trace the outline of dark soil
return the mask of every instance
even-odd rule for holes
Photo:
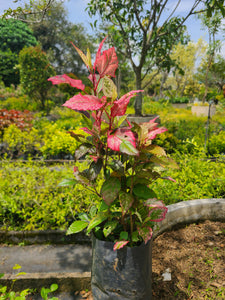
[[[183,300],[188,299],[201,300],[199,299],[225,300],[225,223],[206,221],[207,222],[196,224],[192,224],[188,226],[181,226],[175,230],[164,233],[155,239],[153,245],[153,260],[152,264],[153,278],[152,288],[153,292],[153,300],[169,300],[176,299]],[[91,300],[92,298],[89,292],[80,292],[81,299],[87,299]],[[171,274],[171,280],[165,282],[163,274],[167,271]]]
[[[207,221],[199,224],[193,224],[181,227],[175,231],[166,232],[154,240],[153,247],[153,299],[168,299],[181,299],[179,300],[190,299],[198,300],[203,299],[225,299],[225,223]],[[171,281],[163,281],[162,275],[166,269],[170,269],[171,273]]]

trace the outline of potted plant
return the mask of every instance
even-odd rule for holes
[[[81,128],[81,134],[70,133],[80,144],[75,152],[75,159],[77,163],[74,169],[74,179],[64,180],[61,185],[67,185],[80,184],[97,194],[99,198],[99,204],[91,208],[89,212],[80,214],[79,219],[74,221],[69,228],[67,233],[72,234],[85,230],[88,234],[93,233],[92,291],[94,299],[151,299],[151,256],[152,234],[155,224],[165,218],[167,209],[163,203],[157,200],[157,196],[151,188],[153,181],[161,177],[161,171],[168,167],[178,168],[176,163],[166,155],[165,150],[152,142],[158,134],[165,132],[166,128],[162,127],[153,119],[146,123],[129,123],[125,114],[130,99],[142,90],[131,91],[118,99],[116,87],[112,79],[118,66],[118,61],[114,47],[101,52],[105,38],[99,46],[93,66],[89,49],[86,55],[74,45],[90,73],[89,77],[92,89],[85,87],[81,80],[72,79],[66,75],[58,75],[48,79],[54,84],[67,83],[83,91],[67,101],[63,105],[82,114],[86,127]],[[85,169],[80,170],[80,159],[84,158]],[[165,179],[173,180],[169,176]]]

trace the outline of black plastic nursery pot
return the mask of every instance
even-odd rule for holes
[[[123,300],[127,299],[132,300],[152,300],[152,239],[145,245],[144,243],[136,247],[130,247],[126,246],[119,250],[114,251],[113,248],[114,242],[101,241],[93,237],[92,244],[92,262],[91,285],[93,297],[94,300]]]

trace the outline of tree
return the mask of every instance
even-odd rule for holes
[[[46,110],[46,103],[48,91],[51,87],[51,85],[47,79],[56,74],[53,68],[49,62],[46,55],[39,46],[35,47],[27,47],[22,50],[19,55],[19,63],[21,83],[25,93],[31,98],[40,103],[41,109]]]
[[[1,58],[0,63],[0,75],[3,81],[6,86],[10,86],[12,84],[19,84],[19,71],[15,67],[18,63],[18,55],[21,50],[26,46],[33,46],[37,44],[37,42],[31,31],[27,25],[20,21],[11,19],[7,20],[0,20],[0,54]]]
[[[221,93],[223,89],[223,85],[225,84],[225,58],[220,55],[216,55],[214,59],[213,63],[212,63],[207,75],[208,89],[209,91],[209,88],[216,90],[217,90],[217,93]],[[201,65],[200,65],[198,69],[198,74],[197,72],[196,76],[200,82],[205,82],[205,79],[208,67],[208,63],[205,59]],[[203,97],[206,94],[204,93]]]
[[[217,50],[219,50],[221,46],[221,44],[220,40],[216,39],[216,36],[221,27],[222,23],[223,17],[220,11],[216,10],[210,17],[205,13],[200,14],[199,17],[201,19],[203,27],[208,29],[208,33],[209,43],[207,56],[206,58],[207,62],[207,66],[205,74],[205,93],[203,97],[203,104],[205,101],[207,96],[209,84],[209,75],[210,69],[214,61],[215,55]]]
[[[35,22],[41,22],[55,0],[29,0],[29,3],[25,4],[25,7],[19,6],[15,9],[8,8],[1,17],[4,19],[11,18],[15,19],[29,22],[29,20],[25,20],[27,16],[35,16]],[[14,2],[18,2],[20,0],[14,0]]]
[[[83,74],[84,70],[82,62],[79,56],[72,46],[71,41],[75,44],[79,44],[83,49],[89,48],[92,52],[94,49],[94,41],[92,37],[86,33],[85,28],[80,24],[73,24],[68,21],[68,14],[62,2],[60,1],[54,1],[51,6],[49,13],[45,14],[41,23],[36,22],[30,23],[30,26],[36,38],[41,45],[44,52],[46,52],[49,60],[56,70],[56,72],[60,74],[64,72],[68,73]],[[26,19],[31,21],[33,19],[35,21],[35,17],[28,17],[27,15]]]
[[[198,63],[202,57],[206,54],[206,50],[207,46],[202,39],[199,39],[197,43],[189,42],[186,46],[180,43],[175,46],[171,54],[172,59],[177,61],[180,67],[183,71],[182,73],[177,70],[172,70],[174,74],[170,74],[163,88],[168,87],[168,86],[172,88],[172,95],[176,97],[183,97],[185,92],[186,87],[195,84],[193,80],[197,68],[196,63],[198,59]]]
[[[4,83],[5,86],[9,86],[12,84],[17,85],[19,82],[19,70],[17,69],[15,69],[15,67],[18,63],[18,56],[15,52],[14,54],[9,48],[7,51],[1,51],[0,49],[0,78]]]
[[[102,20],[110,24],[109,33],[113,42],[117,47],[117,51],[120,51],[125,58],[129,59],[136,77],[136,89],[143,89],[142,82],[146,75],[153,70],[155,66],[162,69],[169,71],[174,62],[170,56],[171,51],[175,43],[179,41],[184,32],[184,25],[186,20],[192,15],[198,13],[197,9],[203,2],[208,15],[212,15],[213,10],[218,7],[225,13],[223,6],[223,0],[204,0],[206,1],[195,0],[187,14],[183,17],[174,16],[181,1],[182,0],[178,0],[176,4],[169,14],[165,13],[168,11],[168,0],[164,0],[160,1],[154,0],[150,3],[146,0],[108,0],[106,3],[105,0],[90,0],[87,8],[91,16],[99,13]],[[141,115],[142,111],[142,97],[140,93],[136,99],[135,106],[135,111],[137,115]]]

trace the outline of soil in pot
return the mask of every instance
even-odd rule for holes
[[[152,286],[153,296],[153,300],[174,300],[172,299],[186,300],[191,299],[198,300],[202,299],[225,300],[225,222],[217,222],[205,221],[207,222],[196,224],[192,224],[188,226],[180,226],[175,230],[164,233],[156,238],[153,243],[152,266],[153,274],[153,282]],[[80,299],[92,299],[91,293],[82,291],[80,295]],[[171,280],[164,281],[166,270],[168,274],[171,274]]]

